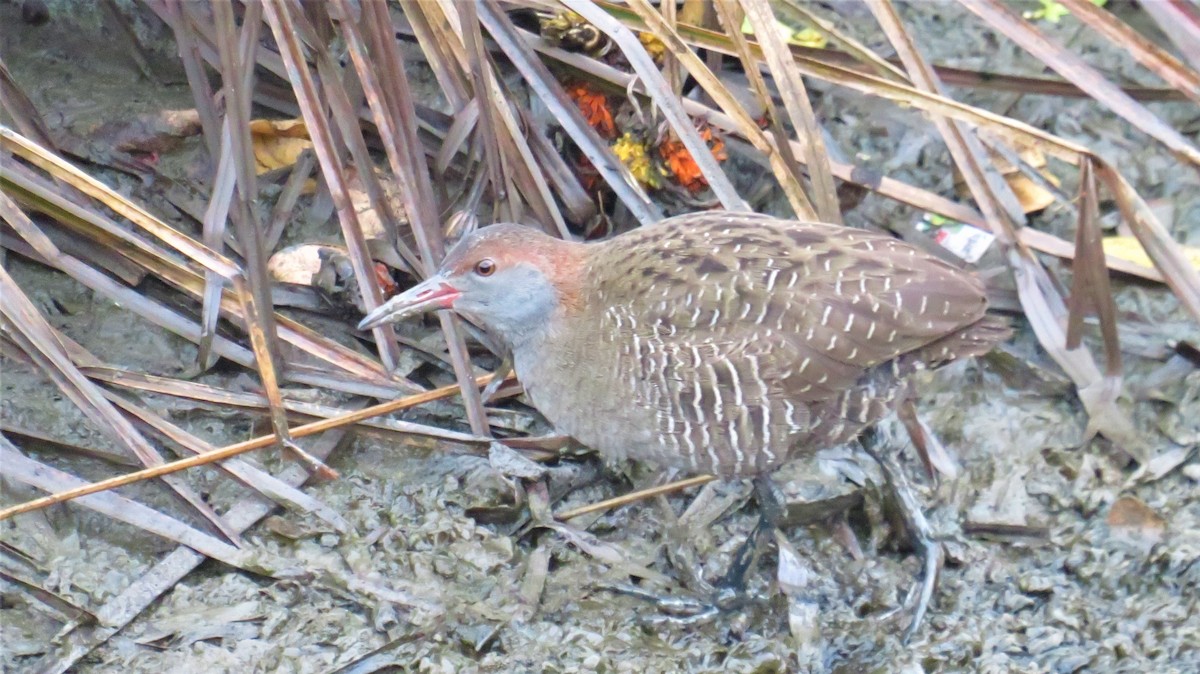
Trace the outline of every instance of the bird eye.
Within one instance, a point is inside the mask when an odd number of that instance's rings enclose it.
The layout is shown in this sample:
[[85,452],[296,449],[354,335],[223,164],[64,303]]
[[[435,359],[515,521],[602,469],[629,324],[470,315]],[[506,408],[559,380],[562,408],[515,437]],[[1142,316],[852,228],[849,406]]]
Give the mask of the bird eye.
[[495,263],[491,258],[486,258],[479,261],[475,266],[475,271],[478,275],[486,277],[492,275],[497,267]]

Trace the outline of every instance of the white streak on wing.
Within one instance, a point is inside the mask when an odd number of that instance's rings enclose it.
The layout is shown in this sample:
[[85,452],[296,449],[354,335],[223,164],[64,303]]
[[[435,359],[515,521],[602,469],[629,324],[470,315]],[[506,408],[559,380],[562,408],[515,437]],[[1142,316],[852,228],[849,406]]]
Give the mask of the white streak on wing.
[[761,326],[769,307],[769,302],[765,301],[762,304],[762,308],[759,314],[755,320],[753,324]]
[[780,271],[776,269],[772,269],[768,277],[766,288],[769,293],[773,290],[776,279]]
[[[717,422],[724,422],[723,400],[719,388],[715,385],[717,378],[712,363],[705,363],[704,366],[712,376],[711,379],[715,384],[710,388],[714,396],[714,410]],[[699,381],[696,382],[699,386]]]
[[856,316],[852,313],[850,313],[847,320],[846,324],[843,329],[843,332],[849,332],[852,326]]
[[738,421],[745,415],[743,395],[741,384],[736,368],[730,360],[726,359],[722,361],[731,377],[731,386],[734,396],[734,413],[729,416],[727,426],[730,437],[730,446],[735,455],[735,461],[734,474],[740,474],[745,456],[740,444],[737,428]]
[[784,400],[783,403],[785,407],[785,417],[789,427],[793,432],[799,432],[803,430],[803,428],[797,424],[794,417],[795,407],[793,403],[789,400]]
[[831,305],[826,305],[821,318],[820,325],[825,326],[826,325],[832,308]]
[[698,465],[697,450],[692,434],[691,424],[685,419],[683,420],[684,428],[683,436],[688,448],[687,453],[690,465],[693,470],[697,470],[699,467]]
[[730,360],[727,359],[722,361],[731,377],[732,387],[734,398],[734,404],[738,409],[742,409],[744,398],[740,379],[736,368]]
[[[736,428],[737,420],[737,416],[731,416],[728,424],[728,428],[730,435],[730,446],[733,450],[735,455],[735,465],[734,474],[740,473],[744,460],[744,454],[740,446],[739,437]],[[714,468],[719,464],[714,463]]]
[[[700,426],[704,435],[704,443],[711,461],[711,465],[714,469],[719,466],[720,460],[716,453],[715,448],[711,439],[707,432],[707,423],[701,423]],[[722,422],[724,419],[722,398],[718,389],[715,385],[711,389],[715,398],[715,403],[714,407],[716,415],[716,419],[718,423]],[[701,383],[698,378],[695,383],[696,397],[696,404],[698,407],[701,388]],[[716,379],[715,372],[711,363],[704,364],[712,376],[712,380],[715,384]]]
[[776,457],[771,449],[770,416],[770,406],[768,398],[768,386],[761,376],[758,363],[758,357],[749,355],[747,359],[750,366],[750,372],[759,388],[760,409],[762,414],[762,423],[761,448],[764,453],[768,455],[770,461],[774,461]]
[[763,421],[763,438],[762,451],[767,457],[768,461],[772,463],[776,460],[777,456],[771,448],[770,421],[770,405],[765,399],[761,406]]

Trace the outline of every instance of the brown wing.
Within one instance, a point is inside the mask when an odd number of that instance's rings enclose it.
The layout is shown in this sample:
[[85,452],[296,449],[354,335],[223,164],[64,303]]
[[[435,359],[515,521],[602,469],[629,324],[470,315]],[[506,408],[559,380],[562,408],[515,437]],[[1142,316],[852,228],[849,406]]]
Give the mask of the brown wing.
[[[728,353],[756,353],[757,372],[769,388],[794,401],[822,400],[853,385],[867,370],[970,326],[983,316],[987,302],[979,279],[916,248],[884,235],[832,225],[799,223],[745,213],[704,213],[676,217],[605,242],[604,268],[589,269],[602,304],[628,312],[628,329],[644,337],[663,336],[694,346],[709,345]],[[719,381],[715,392],[725,393]]]

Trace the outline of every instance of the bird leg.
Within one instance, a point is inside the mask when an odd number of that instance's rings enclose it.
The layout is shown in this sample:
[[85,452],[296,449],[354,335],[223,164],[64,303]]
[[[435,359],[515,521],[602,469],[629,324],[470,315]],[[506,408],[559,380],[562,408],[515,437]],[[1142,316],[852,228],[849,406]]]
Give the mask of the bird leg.
[[782,521],[786,512],[784,505],[784,497],[769,476],[762,475],[754,478],[754,492],[760,508],[760,517],[751,533],[739,548],[724,577],[718,584],[718,605],[731,603],[733,599],[745,593],[747,577],[764,545],[771,539],[775,530]]
[[668,622],[685,625],[694,625],[715,619],[721,612],[735,609],[744,604],[747,578],[764,546],[771,540],[774,532],[785,516],[784,497],[770,477],[764,475],[753,479],[755,495],[760,507],[760,517],[750,535],[738,548],[727,572],[716,585],[714,595],[711,601],[661,595],[627,584],[603,586],[608,590],[654,602],[662,614],[658,616],[647,616],[644,620],[651,623]]
[[943,562],[943,548],[934,539],[932,528],[924,515],[915,495],[893,453],[873,427],[864,432],[860,440],[862,447],[879,465],[886,484],[895,500],[907,531],[922,560],[921,581],[912,620],[905,632],[902,641],[907,644],[919,627],[930,603],[939,571]]

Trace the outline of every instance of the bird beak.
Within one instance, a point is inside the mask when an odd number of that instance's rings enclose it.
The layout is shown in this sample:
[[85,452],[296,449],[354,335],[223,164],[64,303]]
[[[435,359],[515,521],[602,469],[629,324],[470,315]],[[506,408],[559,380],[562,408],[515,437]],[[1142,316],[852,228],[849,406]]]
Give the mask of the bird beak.
[[447,282],[444,276],[437,274],[408,290],[392,298],[370,312],[357,326],[359,330],[367,330],[414,315],[442,309],[450,309],[460,295],[460,291]]

